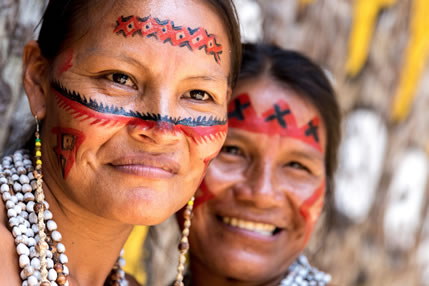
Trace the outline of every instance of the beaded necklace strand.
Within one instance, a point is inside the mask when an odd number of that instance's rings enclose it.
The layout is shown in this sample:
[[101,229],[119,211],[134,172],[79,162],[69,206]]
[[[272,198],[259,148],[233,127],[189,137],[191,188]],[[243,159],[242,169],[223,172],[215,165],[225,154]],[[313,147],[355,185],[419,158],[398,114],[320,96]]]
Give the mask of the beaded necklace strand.
[[[68,278],[69,272],[67,265],[68,259],[65,253],[65,246],[61,243],[62,237],[53,218],[52,212],[49,211],[49,204],[45,199],[42,187],[42,177],[41,144],[38,131],[36,131],[35,158],[36,167],[33,166],[29,152],[24,150],[16,151],[13,155],[3,157],[0,166],[0,187],[1,195],[6,207],[9,227],[15,240],[16,250],[19,257],[20,275],[22,282],[22,286],[69,286]],[[125,273],[122,268],[126,261],[120,255],[104,284],[106,286],[127,286],[128,282],[125,277]]]

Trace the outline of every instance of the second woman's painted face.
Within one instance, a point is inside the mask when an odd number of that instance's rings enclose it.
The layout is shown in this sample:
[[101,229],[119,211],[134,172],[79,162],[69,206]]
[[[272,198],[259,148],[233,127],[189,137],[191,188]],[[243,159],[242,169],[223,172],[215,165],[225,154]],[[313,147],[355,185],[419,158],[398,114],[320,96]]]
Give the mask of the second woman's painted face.
[[212,162],[197,196],[190,236],[191,254],[194,259],[218,275],[234,279],[251,281],[258,285],[273,281],[286,273],[288,267],[304,248],[322,209],[325,193],[325,170],[324,159],[326,135],[325,127],[316,108],[297,93],[267,78],[241,80],[233,93],[233,97],[228,107],[229,129],[226,141],[218,157]]
[[[54,61],[43,131],[45,162],[44,167],[45,173],[55,174],[44,179],[50,186],[57,185],[65,192],[54,195],[67,197],[73,202],[98,215],[133,224],[155,224],[165,219],[186,203],[200,183],[207,165],[220,149],[225,138],[227,129],[226,114],[230,61],[228,37],[220,19],[210,5],[202,1],[157,1],[116,1],[115,7],[102,18],[88,22],[89,32],[67,49]],[[95,15],[97,10],[87,12]]]

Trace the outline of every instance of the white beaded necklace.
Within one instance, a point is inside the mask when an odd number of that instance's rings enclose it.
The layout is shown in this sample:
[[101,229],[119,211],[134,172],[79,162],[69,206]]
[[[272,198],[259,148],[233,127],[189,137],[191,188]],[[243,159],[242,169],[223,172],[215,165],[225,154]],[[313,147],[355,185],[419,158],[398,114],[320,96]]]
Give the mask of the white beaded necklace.
[[[9,227],[15,240],[16,248],[19,258],[19,265],[21,269],[20,276],[22,280],[22,286],[34,286],[38,285],[45,286],[65,286],[69,284],[67,279],[69,272],[67,265],[68,259],[65,253],[65,246],[60,242],[62,237],[53,218],[52,214],[49,210],[49,204],[44,199],[42,184],[41,168],[34,168],[29,152],[21,150],[10,156],[4,157],[0,165],[0,187],[1,195],[6,207]],[[106,280],[104,285],[127,286],[128,284],[122,267],[125,263],[124,259],[120,256]],[[41,167],[40,154],[40,140],[36,141],[36,164]]]
[[297,285],[304,286],[326,286],[331,280],[331,276],[313,267],[309,264],[308,260],[304,255],[300,255],[297,259],[289,268],[287,276],[280,282],[280,286],[293,286]]

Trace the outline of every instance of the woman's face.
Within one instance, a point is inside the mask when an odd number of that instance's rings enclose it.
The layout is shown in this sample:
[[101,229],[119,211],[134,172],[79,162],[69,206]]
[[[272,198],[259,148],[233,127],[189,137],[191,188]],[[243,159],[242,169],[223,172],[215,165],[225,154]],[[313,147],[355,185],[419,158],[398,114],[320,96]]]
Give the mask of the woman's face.
[[315,107],[295,92],[267,78],[242,80],[233,92],[233,97],[228,107],[229,129],[226,141],[218,157],[213,161],[199,190],[197,196],[191,228],[190,239],[192,261],[221,276],[245,281],[262,282],[274,281],[286,273],[289,266],[304,248],[322,209],[325,190],[325,175],[324,158],[326,135],[325,128]]
[[[226,135],[226,111],[230,65],[228,37],[220,19],[213,8],[202,1],[155,1],[116,1],[116,5],[103,16],[82,26],[93,25],[85,36],[72,44],[53,61],[50,78],[42,84],[49,87],[46,93],[46,115],[44,119],[42,137],[43,142],[45,180],[54,193],[53,184],[60,187],[59,197],[63,195],[97,215],[135,224],[154,224],[160,222],[183,206],[197,188],[209,161],[219,152]],[[98,13],[95,8],[88,12],[89,17]]]

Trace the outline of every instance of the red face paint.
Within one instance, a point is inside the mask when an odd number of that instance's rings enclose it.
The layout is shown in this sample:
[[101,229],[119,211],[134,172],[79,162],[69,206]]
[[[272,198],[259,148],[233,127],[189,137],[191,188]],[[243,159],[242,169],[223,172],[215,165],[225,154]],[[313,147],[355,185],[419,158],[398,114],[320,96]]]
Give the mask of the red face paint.
[[306,223],[305,238],[305,245],[308,241],[322,209],[323,208],[325,189],[326,185],[324,181],[321,186],[316,190],[314,192],[310,197],[303,202],[299,208],[300,213]]
[[268,136],[278,135],[286,137],[291,137],[300,140],[322,152],[322,148],[320,142],[318,133],[319,121],[317,117],[313,118],[310,122],[303,127],[298,127],[294,116],[289,106],[285,101],[279,100],[273,107],[262,113],[262,117],[258,115],[253,107],[248,94],[241,94],[230,103],[228,109],[228,123],[230,127],[243,129],[252,132],[267,134]]
[[207,143],[208,141],[221,140],[225,137],[228,126],[226,120],[219,120],[211,117],[207,119],[205,117],[177,119],[166,116],[163,116],[150,113],[144,114],[133,111],[126,111],[122,108],[100,104],[90,98],[89,100],[75,92],[70,92],[66,90],[58,84],[53,83],[53,91],[56,95],[58,106],[71,114],[76,119],[82,122],[87,121],[92,125],[102,126],[103,127],[125,125],[131,126],[145,130],[154,128],[158,131],[163,132],[172,132],[174,133],[181,132],[192,139],[197,144]]
[[70,171],[75,161],[77,151],[85,139],[85,135],[81,132],[75,129],[71,128],[66,128],[56,127],[52,129],[53,133],[57,135],[57,145],[54,149],[55,153],[57,154],[57,158],[62,170],[62,174],[65,179]]
[[67,51],[64,56],[64,60],[63,62],[60,66],[58,70],[57,76],[59,77],[60,76],[65,72],[69,70],[72,66],[73,54],[73,49],[71,49]]
[[163,21],[149,16],[141,18],[137,16],[127,16],[129,17],[120,16],[117,21],[114,33],[121,34],[125,37],[138,35],[147,38],[151,37],[159,40],[164,43],[169,43],[174,46],[183,47],[187,47],[192,51],[204,49],[207,55],[212,55],[217,63],[220,63],[220,54],[222,54],[222,46],[217,43],[215,36],[210,34],[204,29],[200,27],[192,29],[188,27],[176,26],[173,21],[167,20]]

